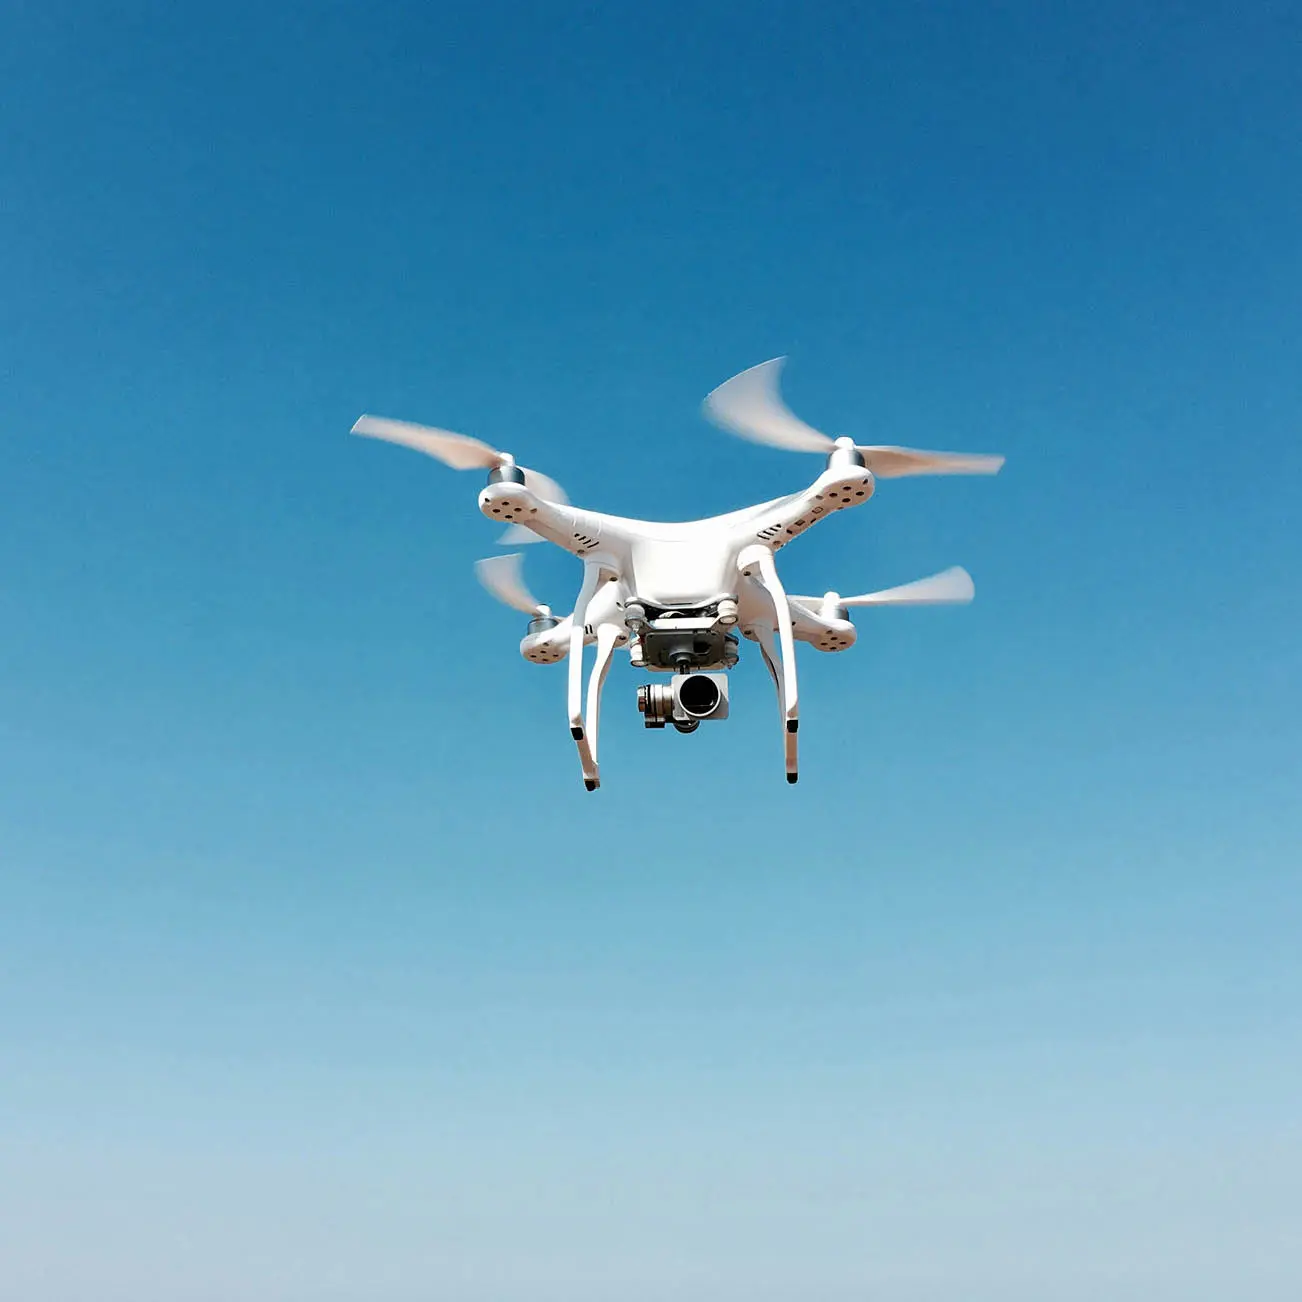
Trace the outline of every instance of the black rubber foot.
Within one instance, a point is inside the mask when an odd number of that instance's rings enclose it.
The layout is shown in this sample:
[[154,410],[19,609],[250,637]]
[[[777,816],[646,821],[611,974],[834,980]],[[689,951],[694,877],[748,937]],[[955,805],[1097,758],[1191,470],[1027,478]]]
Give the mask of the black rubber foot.
[[580,727],[571,727],[571,733],[572,737],[576,742],[584,739],[584,730]]
[[599,785],[598,780],[592,779],[584,779],[584,784],[587,791],[591,792],[597,789]]
[[786,778],[788,784],[794,784],[798,782],[798,773],[787,773]]
[[786,722],[786,729],[788,733],[795,733],[798,731],[799,721],[797,718]]

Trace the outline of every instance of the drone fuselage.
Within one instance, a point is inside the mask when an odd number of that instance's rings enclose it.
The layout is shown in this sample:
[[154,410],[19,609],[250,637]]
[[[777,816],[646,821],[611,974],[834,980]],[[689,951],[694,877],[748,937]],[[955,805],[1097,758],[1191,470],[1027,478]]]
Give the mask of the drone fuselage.
[[686,522],[644,521],[581,509],[541,499],[524,484],[504,479],[490,483],[479,493],[480,510],[491,519],[520,525],[585,561],[585,566],[618,585],[620,603],[639,603],[649,610],[689,612],[702,611],[729,597],[742,603],[741,557],[748,548],[762,547],[772,554],[827,516],[870,500],[875,486],[872,474],[838,447],[824,472],[805,490],[727,514]]
[[[869,501],[875,489],[873,475],[837,450],[825,471],[804,491],[730,513],[686,522],[645,521],[579,509],[541,499],[523,484],[505,478],[490,483],[479,495],[480,510],[491,519],[518,524],[582,559],[597,581],[584,617],[583,644],[593,645],[598,627],[609,622],[620,630],[616,646],[630,645],[625,611],[639,607],[648,624],[631,646],[637,664],[654,672],[687,667],[670,653],[657,654],[657,643],[677,648],[691,625],[716,625],[710,634],[701,626],[689,664],[695,670],[730,668],[737,658],[716,621],[720,601],[737,602],[736,627],[751,641],[758,640],[754,629],[773,618],[771,596],[742,562],[745,552],[760,547],[771,554],[830,514]],[[841,609],[816,610],[787,601],[793,638],[828,653],[848,649],[856,639],[855,628]],[[522,639],[520,653],[533,663],[552,664],[566,658],[572,643],[572,616],[552,627]]]
[[[486,517],[509,526],[504,542],[523,529],[583,561],[583,583],[570,616],[559,618],[532,596],[518,575],[518,554],[478,562],[480,581],[509,606],[533,616],[520,653],[535,664],[567,660],[567,716],[588,791],[598,787],[597,737],[603,685],[615,650],[626,647],[635,666],[682,675],[669,686],[648,684],[639,697],[647,727],[662,727],[670,716],[679,731],[692,730],[701,719],[726,715],[726,677],[692,678],[736,664],[739,634],[756,643],[777,690],[787,782],[796,782],[799,708],[794,644],[800,640],[828,653],[845,650],[856,641],[850,607],[948,603],[972,600],[971,576],[957,567],[911,584],[858,595],[788,596],[776,570],[775,553],[824,518],[872,499],[876,476],[997,473],[1004,458],[859,444],[849,438],[831,438],[807,425],[787,409],[776,388],[781,358],[734,376],[710,395],[705,408],[716,422],[754,441],[827,456],[825,468],[807,489],[723,515],[683,522],[639,520],[572,507],[556,482],[476,438],[370,415],[356,421],[353,432],[413,448],[462,471],[481,468],[490,472],[478,504]],[[585,649],[596,649],[584,705]]]

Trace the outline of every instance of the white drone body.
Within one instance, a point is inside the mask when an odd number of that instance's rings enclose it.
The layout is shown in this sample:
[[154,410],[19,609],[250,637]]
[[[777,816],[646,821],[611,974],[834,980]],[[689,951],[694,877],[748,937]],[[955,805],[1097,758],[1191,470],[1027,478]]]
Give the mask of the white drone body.
[[[503,540],[548,541],[580,558],[584,579],[572,613],[561,620],[531,596],[520,578],[518,553],[478,562],[480,581],[501,600],[533,617],[520,653],[535,664],[568,660],[568,720],[588,791],[599,787],[597,745],[601,692],[615,650],[626,647],[634,666],[675,675],[673,688],[641,688],[638,701],[647,726],[693,731],[702,718],[722,718],[728,709],[724,672],[737,662],[737,631],[758,645],[778,691],[787,781],[796,782],[799,709],[794,643],[801,640],[824,652],[844,651],[857,639],[848,611],[857,606],[963,603],[975,592],[968,573],[956,568],[902,587],[846,598],[831,590],[822,596],[788,596],[776,571],[775,553],[828,515],[869,502],[877,479],[922,474],[994,474],[1003,458],[917,451],[830,438],[804,424],[783,405],[777,382],[784,359],[775,359],[735,376],[706,398],[706,414],[738,435],[784,448],[823,453],[827,467],[805,490],[732,513],[688,522],[651,522],[574,508],[554,481],[517,465],[512,457],[466,436],[364,415],[353,432],[411,446],[459,469],[484,468],[490,473],[478,500],[483,515],[511,526]],[[595,659],[584,693],[584,652],[594,645]]]

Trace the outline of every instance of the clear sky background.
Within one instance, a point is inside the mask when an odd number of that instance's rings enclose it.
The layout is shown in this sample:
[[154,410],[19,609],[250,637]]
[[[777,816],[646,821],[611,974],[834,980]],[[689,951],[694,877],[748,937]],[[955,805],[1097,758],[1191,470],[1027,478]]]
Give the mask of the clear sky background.
[[[1302,464],[1302,14],[1295,4],[150,5],[11,1],[0,12],[0,1298],[7,1302],[787,1302],[1218,1302],[1302,1297],[1302,715],[1298,484]],[[481,479],[347,433],[364,410],[481,435],[559,478],[579,505],[673,519],[726,511],[807,483],[819,460],[740,443],[702,421],[699,400],[727,376],[784,352],[790,404],[814,425],[861,439],[1007,454],[998,479],[896,481],[782,553],[791,589],[861,591],[963,563],[979,589],[970,609],[867,612],[851,653],[803,656],[802,784],[785,785],[773,693],[752,648],[735,673],[733,718],[690,737],[642,731],[626,662],[607,685],[602,791],[585,794],[565,721],[563,675],[518,658],[523,619],[482,595],[471,571],[497,534],[474,507]],[[537,546],[526,569],[541,598],[568,610],[579,563]]]

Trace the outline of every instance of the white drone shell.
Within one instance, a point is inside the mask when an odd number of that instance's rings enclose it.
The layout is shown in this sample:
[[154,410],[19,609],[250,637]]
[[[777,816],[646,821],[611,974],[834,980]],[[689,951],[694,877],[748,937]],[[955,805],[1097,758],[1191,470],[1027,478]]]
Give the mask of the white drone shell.
[[[796,782],[799,709],[794,649],[798,639],[829,653],[848,649],[857,637],[848,612],[856,607],[962,603],[972,599],[974,588],[966,571],[956,568],[895,588],[845,598],[831,591],[820,597],[788,597],[776,571],[775,553],[825,518],[872,500],[877,480],[912,475],[991,475],[1001,468],[1004,458],[924,451],[831,438],[794,417],[782,400],[777,386],[784,359],[778,358],[737,375],[709,395],[704,407],[711,419],[746,439],[826,456],[823,472],[804,490],[723,515],[683,522],[646,521],[573,507],[553,479],[516,465],[513,457],[471,437],[366,415],[357,422],[353,432],[414,448],[458,469],[487,469],[489,483],[478,493],[481,513],[509,528],[505,538],[549,541],[583,561],[584,581],[572,613],[560,620],[523,584],[519,554],[487,558],[476,566],[481,580],[494,596],[534,621],[519,648],[524,657],[539,664],[567,659],[567,720],[589,791],[599,786],[596,752],[601,691],[614,649],[640,642],[653,622],[686,612],[714,612],[715,630],[737,628],[758,646],[777,688],[787,781]],[[584,705],[584,649],[591,644],[597,649]],[[716,633],[709,645],[731,644]]]

